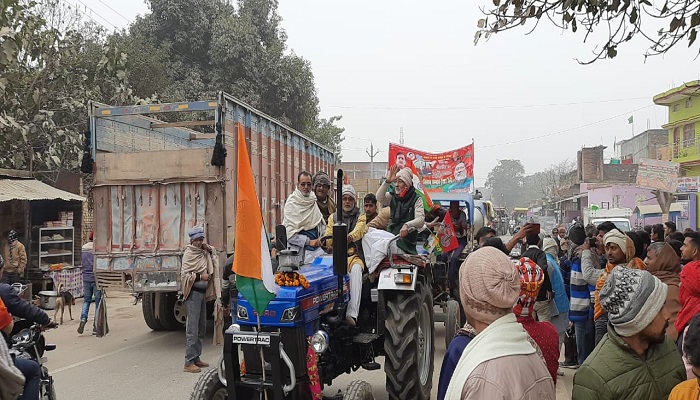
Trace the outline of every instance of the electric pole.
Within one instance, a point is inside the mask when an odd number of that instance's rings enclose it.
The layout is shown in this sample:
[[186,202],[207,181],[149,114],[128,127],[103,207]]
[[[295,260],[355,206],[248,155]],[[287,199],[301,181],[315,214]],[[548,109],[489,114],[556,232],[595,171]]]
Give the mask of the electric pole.
[[370,179],[374,179],[374,163],[373,161],[375,156],[379,154],[379,149],[375,152],[373,148],[373,143],[371,142],[370,152],[366,150],[366,152],[370,158]]

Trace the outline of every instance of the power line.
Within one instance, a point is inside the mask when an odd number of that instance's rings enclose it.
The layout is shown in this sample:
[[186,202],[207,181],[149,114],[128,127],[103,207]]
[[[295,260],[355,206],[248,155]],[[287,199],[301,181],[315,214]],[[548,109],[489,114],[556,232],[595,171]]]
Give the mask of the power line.
[[649,100],[648,96],[642,97],[617,99],[599,100],[577,102],[561,103],[553,103],[522,105],[503,105],[483,106],[437,107],[375,107],[355,106],[329,105],[323,107],[346,109],[377,110],[382,110],[386,111],[395,110],[472,110],[495,109],[524,108],[531,108],[578,105],[595,104],[641,100]]
[[[77,10],[91,19],[96,23],[106,28],[108,28],[105,25],[99,22],[90,15],[84,12],[76,5],[71,3],[66,0],[62,0],[72,6]],[[93,13],[99,17],[117,30],[119,28],[111,23],[105,18],[91,8],[86,5],[80,0],[75,0],[82,4]],[[197,64],[196,62],[186,55],[172,47],[170,49],[177,54],[181,56],[188,61],[192,63]],[[134,23],[133,22],[121,14],[117,12],[124,19],[130,24]],[[117,11],[110,7],[102,1],[98,0],[103,4],[110,8],[111,10],[116,12]]]
[[121,17],[129,23],[131,23],[131,21],[126,17],[119,12],[103,1],[102,0],[98,0],[99,2],[115,13]]
[[479,146],[482,148],[488,148],[501,146],[515,144],[538,139],[554,136],[595,125],[604,122],[617,118],[619,118],[627,115],[630,113],[642,110],[654,106],[652,105],[649,105],[619,114],[603,119],[575,127],[543,135],[508,142]]
[[[103,17],[93,9],[92,8],[88,6],[80,0],[75,0],[84,6],[86,10],[90,10],[91,13],[93,13],[108,24],[110,25],[117,31],[118,27],[110,22],[109,21],[109,20]],[[72,4],[66,0],[63,0],[67,3],[72,6],[78,11],[89,17],[89,18],[100,25],[104,26],[105,25],[99,22],[89,14],[86,12],[82,11],[78,5],[76,4]]]

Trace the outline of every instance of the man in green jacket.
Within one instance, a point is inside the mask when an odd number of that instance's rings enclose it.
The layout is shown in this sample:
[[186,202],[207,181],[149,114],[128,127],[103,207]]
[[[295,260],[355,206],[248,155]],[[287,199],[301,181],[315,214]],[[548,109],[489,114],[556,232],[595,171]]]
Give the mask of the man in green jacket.
[[607,333],[575,374],[572,400],[630,400],[667,399],[672,389],[686,378],[684,366],[675,344],[664,335],[669,323],[670,314],[664,305],[667,291],[666,285],[646,271],[629,269],[618,266],[613,269],[599,294],[600,303],[609,315],[609,324]]

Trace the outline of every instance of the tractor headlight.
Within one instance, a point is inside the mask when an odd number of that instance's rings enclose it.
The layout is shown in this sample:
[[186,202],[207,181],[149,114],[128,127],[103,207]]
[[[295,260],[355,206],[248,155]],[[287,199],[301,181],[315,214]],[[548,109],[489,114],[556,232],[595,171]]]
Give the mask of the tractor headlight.
[[229,328],[230,331],[235,333],[236,332],[240,332],[241,330],[241,326],[238,324],[233,323]]
[[319,354],[324,352],[328,349],[329,343],[329,335],[325,331],[321,330],[315,332],[311,339],[311,345],[314,351]]
[[293,307],[285,309],[282,314],[280,322],[292,322],[297,321],[301,319],[301,310],[299,306],[295,306],[297,307]]
[[238,304],[237,311],[237,319],[245,321],[249,320],[248,311],[245,306],[239,305]]

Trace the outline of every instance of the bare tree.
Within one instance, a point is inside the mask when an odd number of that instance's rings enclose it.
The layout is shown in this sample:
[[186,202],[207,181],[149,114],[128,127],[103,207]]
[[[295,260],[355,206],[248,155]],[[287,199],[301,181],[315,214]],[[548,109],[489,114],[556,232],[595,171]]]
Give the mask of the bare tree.
[[537,179],[532,180],[536,186],[537,193],[546,198],[553,199],[559,199],[565,196],[569,187],[574,183],[571,179],[573,177],[571,173],[575,169],[576,165],[574,161],[566,159],[565,160],[552,164],[543,171],[538,174]]
[[493,0],[494,7],[489,9],[481,8],[487,17],[478,21],[478,30],[475,36],[475,45],[482,36],[488,39],[490,34],[504,31],[524,25],[530,20],[534,20],[535,24],[531,31],[535,29],[541,20],[548,20],[557,27],[575,32],[580,28],[585,29],[584,43],[594,31],[603,31],[608,34],[603,36],[602,41],[595,44],[592,59],[580,63],[589,64],[599,59],[613,58],[617,55],[619,46],[640,35],[650,43],[645,56],[663,54],[686,38],[690,48],[695,42],[700,21],[700,0],[666,0],[653,3],[649,0]]

